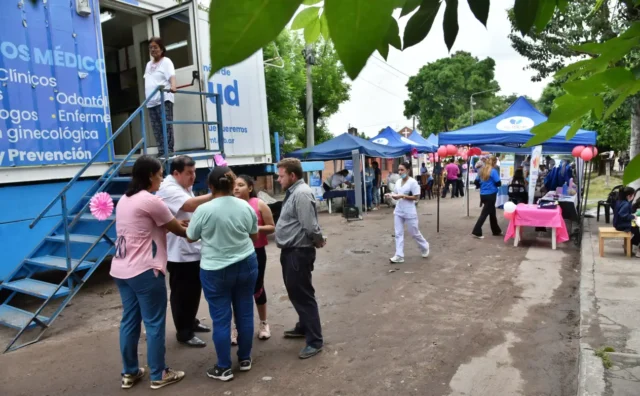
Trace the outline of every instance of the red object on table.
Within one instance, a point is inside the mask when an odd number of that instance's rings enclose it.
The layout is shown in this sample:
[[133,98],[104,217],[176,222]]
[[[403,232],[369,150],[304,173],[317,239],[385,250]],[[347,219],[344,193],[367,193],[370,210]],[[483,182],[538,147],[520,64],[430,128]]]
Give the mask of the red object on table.
[[560,243],[568,241],[569,237],[560,206],[558,206],[554,209],[541,209],[536,205],[518,204],[515,213],[509,224],[504,240],[506,242],[515,236],[517,226],[534,227],[539,227],[556,228],[556,242]]

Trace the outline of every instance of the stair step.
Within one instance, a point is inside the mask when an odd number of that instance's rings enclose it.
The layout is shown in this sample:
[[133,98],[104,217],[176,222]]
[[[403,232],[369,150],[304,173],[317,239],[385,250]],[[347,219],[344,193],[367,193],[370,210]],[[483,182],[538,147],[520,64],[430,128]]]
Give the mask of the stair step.
[[46,299],[54,295],[56,298],[65,296],[69,294],[69,287],[63,286],[56,292],[57,285],[50,283],[28,278],[3,283],[2,287],[8,289],[16,291],[44,299]]
[[[92,244],[98,240],[98,236],[90,235],[74,234],[70,234],[69,237],[70,242]],[[46,240],[54,242],[60,242],[65,243],[65,238],[64,233],[60,235],[50,236],[46,237]],[[105,243],[104,239],[98,243]]]
[[[113,201],[119,201],[123,196],[124,195],[118,194],[110,194],[111,197]],[[84,199],[90,200],[93,196],[93,195],[89,196],[84,196]]]
[[129,182],[131,181],[131,177],[123,176],[117,176],[119,177],[115,177],[111,178],[111,181],[116,182]]
[[[29,322],[33,315],[34,314],[29,312],[7,305],[0,305],[0,324],[20,330]],[[40,315],[39,314],[38,319],[46,324],[50,318]],[[36,326],[35,322],[31,322],[30,328]]]
[[[85,213],[80,216],[79,220],[84,221],[101,221],[97,219],[90,213]],[[111,221],[115,220],[115,214],[113,214],[103,221]],[[69,220],[73,220],[76,216],[69,216]]]
[[[66,262],[66,258],[57,256],[50,256],[46,255],[48,256],[43,256],[30,258],[25,260],[27,263],[32,264],[39,265],[44,267],[66,271],[67,269]],[[96,263],[89,261],[84,260],[75,270],[81,270],[88,269]],[[78,264],[79,260],[71,259],[71,266],[73,267]]]

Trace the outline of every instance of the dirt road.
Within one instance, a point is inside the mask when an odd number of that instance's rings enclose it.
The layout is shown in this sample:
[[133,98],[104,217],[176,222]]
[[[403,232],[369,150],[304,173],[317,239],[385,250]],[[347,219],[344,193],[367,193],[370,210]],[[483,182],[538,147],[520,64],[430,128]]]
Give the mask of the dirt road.
[[[436,233],[435,200],[420,202],[420,227],[431,245],[431,256],[424,261],[412,240],[407,240],[406,264],[390,265],[388,259],[394,252],[393,222],[390,208],[368,214],[364,221],[348,223],[337,215],[321,214],[321,224],[328,237],[328,246],[318,254],[314,276],[326,343],[325,351],[317,357],[301,362],[296,356],[304,342],[281,339],[282,331],[294,324],[296,317],[283,285],[277,250],[273,244],[268,247],[269,260],[266,281],[273,339],[254,343],[254,369],[248,373],[237,373],[234,381],[224,384],[207,378],[204,371],[215,363],[215,352],[210,338],[206,349],[190,350],[175,343],[175,331],[169,319],[167,327],[167,364],[188,373],[183,382],[158,391],[151,391],[146,380],[130,390],[131,394],[324,396],[329,395],[528,395],[575,395],[577,370],[578,252],[571,244],[551,251],[549,236],[515,247],[494,236],[479,241],[468,236],[479,212],[477,195],[472,193],[471,218],[467,218],[463,200],[442,200],[440,233]],[[73,301],[40,343],[0,356],[0,395],[120,395],[118,329],[121,307],[117,290],[103,267]],[[203,299],[199,315],[209,324],[208,306]],[[141,363],[145,362],[146,344],[140,340]],[[4,330],[0,334],[3,345],[12,333]],[[537,235],[531,230],[524,238],[535,239]]]

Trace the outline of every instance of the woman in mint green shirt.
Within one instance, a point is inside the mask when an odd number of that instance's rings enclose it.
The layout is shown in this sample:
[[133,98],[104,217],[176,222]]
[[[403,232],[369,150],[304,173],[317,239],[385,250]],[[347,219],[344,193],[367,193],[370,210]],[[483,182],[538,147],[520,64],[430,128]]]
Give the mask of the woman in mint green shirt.
[[253,306],[253,295],[258,273],[258,264],[253,242],[258,236],[258,226],[256,213],[247,202],[232,196],[236,175],[227,167],[216,167],[208,176],[209,187],[213,196],[213,200],[198,207],[194,213],[187,230],[187,237],[191,240],[201,240],[202,245],[200,274],[204,295],[208,303],[213,324],[213,339],[218,359],[217,364],[206,372],[210,378],[226,381],[233,379],[231,367],[231,332],[232,306],[235,316],[238,333],[238,356],[240,371],[249,371],[252,365],[251,352],[254,329]]

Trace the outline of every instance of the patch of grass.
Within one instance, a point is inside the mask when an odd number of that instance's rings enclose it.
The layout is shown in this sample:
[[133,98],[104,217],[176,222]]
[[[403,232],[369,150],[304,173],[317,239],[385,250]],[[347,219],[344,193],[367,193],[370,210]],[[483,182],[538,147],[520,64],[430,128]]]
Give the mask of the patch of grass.
[[589,188],[589,192],[587,205],[587,209],[590,209],[596,207],[599,200],[606,200],[611,190],[616,186],[622,184],[622,174],[615,173],[609,177],[609,186],[606,185],[606,176],[599,176],[595,174],[592,174]]
[[615,349],[611,347],[603,347],[594,351],[595,356],[599,357],[602,361],[603,365],[606,369],[610,369],[613,365],[613,363],[609,355],[610,352],[615,352]]

